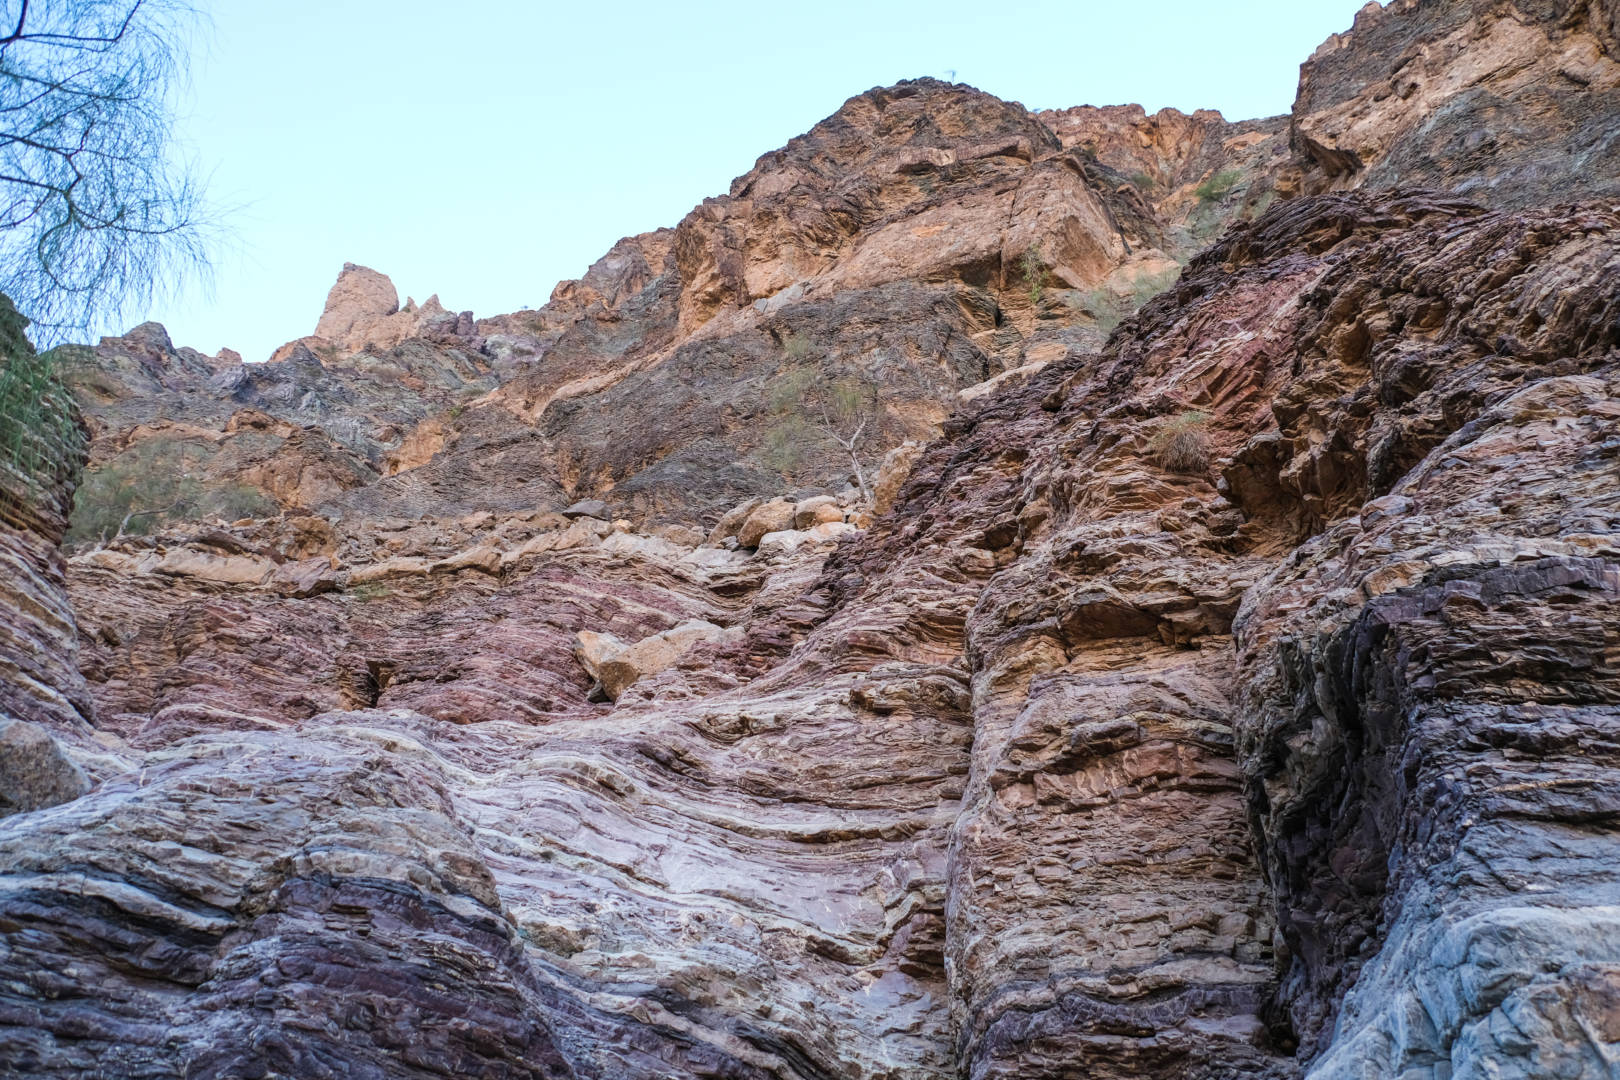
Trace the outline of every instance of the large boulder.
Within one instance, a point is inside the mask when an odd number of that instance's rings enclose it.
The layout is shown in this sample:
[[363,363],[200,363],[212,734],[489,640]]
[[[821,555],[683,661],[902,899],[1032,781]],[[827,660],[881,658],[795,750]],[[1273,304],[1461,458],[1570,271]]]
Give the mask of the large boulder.
[[576,502],[561,512],[566,517],[572,519],[584,517],[602,520],[611,520],[611,509],[602,501],[597,499],[589,499]]
[[767,533],[794,529],[796,514],[796,503],[778,498],[759,505],[749,515],[737,533],[738,542],[741,547],[756,548]]
[[794,518],[794,528],[801,530],[808,530],[825,523],[844,521],[844,514],[835,496],[823,495],[803,500],[796,504]]
[[623,691],[643,677],[663,671],[675,665],[690,648],[699,643],[716,639],[725,633],[722,627],[704,620],[693,619],[634,643],[627,644],[613,634],[582,631],[576,635],[574,654],[589,675],[597,681],[591,696],[599,700],[616,701]]
[[40,725],[20,720],[0,719],[0,817],[42,809],[70,801],[84,794],[91,786],[82,771],[64,755],[57,741]]
[[728,538],[736,537],[748,517],[764,500],[760,497],[753,497],[735,506],[723,514],[718,522],[708,536],[705,542],[711,545],[717,545]]

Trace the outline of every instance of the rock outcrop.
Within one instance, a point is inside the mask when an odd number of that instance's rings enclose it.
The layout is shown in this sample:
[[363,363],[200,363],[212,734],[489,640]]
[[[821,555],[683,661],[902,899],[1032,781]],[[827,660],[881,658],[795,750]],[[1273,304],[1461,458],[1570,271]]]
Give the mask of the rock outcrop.
[[1614,118],[1620,107],[1620,20],[1610,0],[1514,0],[1503,4],[1472,0],[1395,0],[1386,6],[1371,2],[1358,13],[1353,29],[1330,38],[1304,65],[1288,134],[1308,191],[1347,186],[1422,186],[1447,188],[1487,205],[1514,208],[1620,193],[1620,150],[1614,137]]
[[[0,1070],[21,1075],[684,1078],[1609,1077],[1620,1059],[1620,682],[1620,218],[1607,165],[1559,181],[1542,146],[1500,136],[1492,153],[1452,157],[1447,115],[1498,94],[1505,117],[1613,117],[1602,7],[1402,3],[1372,11],[1307,65],[1292,121],[1085,108],[1040,114],[929,79],[861,95],[671,229],[625,240],[544,308],[389,341],[398,299],[380,275],[348,269],[315,337],[265,365],[237,365],[177,348],[153,325],[81,354],[69,372],[94,433],[90,483],[160,436],[190,445],[198,508],[60,552],[71,461],[16,504],[33,516],[0,536],[34,571],[1,584]],[[833,462],[784,475],[760,455],[778,418],[761,393],[798,364],[864,364],[885,389],[871,508]],[[1186,268],[1104,338],[1095,297],[1152,251]],[[226,519],[203,496],[245,482],[272,494],[280,510]],[[1424,77],[1415,121],[1384,87],[1390,63]],[[1590,78],[1526,84],[1592,41]],[[1420,157],[1432,190],[1390,189]],[[1327,176],[1331,148],[1354,148],[1357,167]]]

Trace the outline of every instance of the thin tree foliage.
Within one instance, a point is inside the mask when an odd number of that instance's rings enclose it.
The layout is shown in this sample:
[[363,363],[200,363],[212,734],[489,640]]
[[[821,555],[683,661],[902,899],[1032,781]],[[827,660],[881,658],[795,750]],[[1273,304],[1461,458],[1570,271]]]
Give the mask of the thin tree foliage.
[[184,77],[184,51],[198,22],[194,9],[180,0],[0,0],[0,287],[33,322],[36,340],[47,345],[88,327],[94,318],[114,318],[148,305],[182,276],[207,270],[204,240],[211,227],[196,169],[173,158],[170,131],[175,92]]
[[[780,418],[767,432],[764,451],[768,464],[784,473],[793,473],[810,462],[822,463],[827,452],[847,460],[863,501],[871,503],[871,489],[863,457],[878,437],[883,417],[876,381],[858,372],[828,370],[818,363],[809,363],[779,374],[769,389],[768,408]],[[805,361],[811,354],[809,339],[796,335],[784,341],[784,353],[791,362]]]

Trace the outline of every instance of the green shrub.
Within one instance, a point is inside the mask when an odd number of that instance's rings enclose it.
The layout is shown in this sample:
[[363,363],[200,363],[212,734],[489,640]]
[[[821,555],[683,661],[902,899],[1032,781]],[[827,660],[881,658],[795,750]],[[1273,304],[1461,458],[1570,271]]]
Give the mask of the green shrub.
[[217,516],[226,521],[272,516],[279,512],[279,505],[262,490],[251,484],[235,483],[205,490],[199,502],[199,510],[196,516]]
[[1155,273],[1145,273],[1134,277],[1127,291],[1123,295],[1104,287],[1069,294],[1068,302],[1071,308],[1080,314],[1088,315],[1102,333],[1108,334],[1149,300],[1175,283],[1180,273],[1180,267],[1172,267]]
[[785,477],[792,477],[803,467],[817,441],[818,435],[808,422],[800,417],[788,415],[781,418],[767,431],[761,457],[766,466]]
[[1043,255],[1040,244],[1036,243],[1027,248],[1020,260],[1020,269],[1028,287],[1031,306],[1038,306],[1042,300],[1049,273],[1048,267]]
[[1201,203],[1219,202],[1232,192],[1242,179],[1242,173],[1235,169],[1226,169],[1216,173],[1195,188],[1194,192]]
[[1267,190],[1246,209],[1244,214],[1245,220],[1254,220],[1261,216],[1274,204],[1278,197],[1275,190]]
[[859,372],[824,369],[818,364],[807,364],[776,375],[765,394],[766,411],[774,421],[765,433],[760,456],[766,466],[790,478],[802,469],[830,470],[847,461],[864,498],[871,499],[864,458],[879,437],[885,414],[879,398],[879,386],[872,378]]
[[142,535],[153,531],[165,522],[218,516],[226,520],[273,515],[280,507],[258,487],[239,483],[208,485],[194,473],[208,456],[204,448],[172,439],[148,439],[100,467],[87,470],[76,495],[68,536],[73,541],[107,540],[118,535]]
[[[70,394],[57,376],[55,351],[37,355],[24,333],[29,323],[4,295],[0,295],[0,382],[0,466],[17,476],[25,487],[52,476],[83,451],[85,434],[74,410]],[[12,497],[23,498],[26,492],[12,492]]]
[[1145,193],[1150,193],[1155,190],[1157,183],[1154,177],[1142,170],[1131,174],[1128,181],[1136,188]]

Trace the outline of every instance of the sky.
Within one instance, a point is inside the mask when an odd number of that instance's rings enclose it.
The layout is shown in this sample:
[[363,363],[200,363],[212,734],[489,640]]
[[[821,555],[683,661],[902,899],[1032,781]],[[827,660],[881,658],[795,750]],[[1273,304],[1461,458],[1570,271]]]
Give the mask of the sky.
[[483,316],[543,305],[557,281],[579,276],[619,238],[677,222],[705,197],[726,192],[733,178],[864,90],[919,76],[953,79],[1034,108],[1114,104],[1218,108],[1231,120],[1288,111],[1301,64],[1328,35],[1349,28],[1360,0],[1249,0],[1242,4],[1161,0],[1147,7],[1111,0],[1056,2],[853,2],[696,4],[631,0],[602,4],[493,0],[276,0],[201,0],[210,22],[192,53],[190,82],[177,109],[176,141],[206,176],[224,228],[210,281],[177,282],[149,315],[167,326],[174,341],[212,354],[225,345],[259,361],[284,342],[312,332],[328,290],[346,260],[390,274],[403,300],[437,293],[446,307]]

